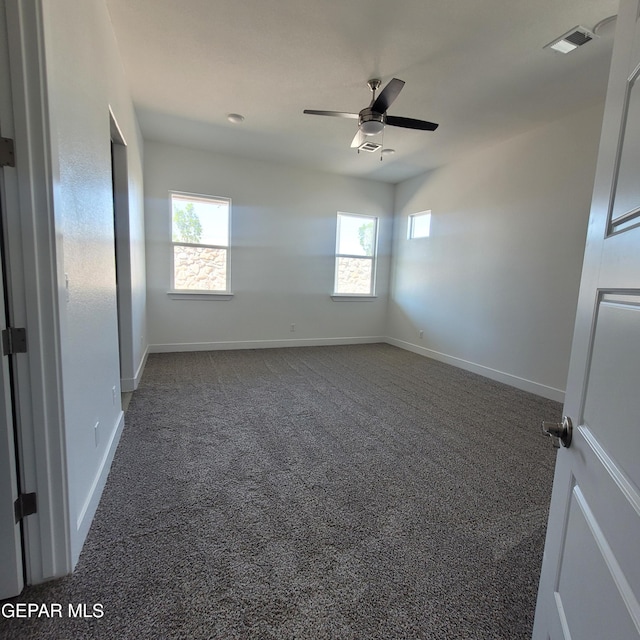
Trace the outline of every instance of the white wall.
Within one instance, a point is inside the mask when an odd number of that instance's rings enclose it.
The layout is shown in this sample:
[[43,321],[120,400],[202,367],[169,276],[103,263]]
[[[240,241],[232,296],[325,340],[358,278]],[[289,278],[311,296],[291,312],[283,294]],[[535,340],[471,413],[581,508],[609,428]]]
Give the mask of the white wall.
[[[394,187],[374,181],[343,177],[260,161],[242,159],[150,141],[145,141],[145,184],[149,337],[150,349],[157,351],[281,346],[378,340],[385,335]],[[168,197],[169,189],[232,198],[231,280],[234,297],[230,300],[175,300],[167,296],[170,281],[171,215]],[[377,298],[370,301],[334,301],[330,296],[333,287],[336,217],[338,211],[379,216],[379,255],[377,275]],[[290,331],[290,324],[295,324],[295,332]]]
[[[141,138],[119,58],[107,10],[102,0],[44,0],[43,18],[51,133],[51,145],[60,319],[61,364],[72,563],[76,562],[96,508],[123,423],[120,401],[120,373],[119,369],[110,148],[110,107],[126,141],[129,182],[128,214],[131,243],[132,278],[127,287],[132,316],[132,331],[135,337],[130,366],[137,368],[144,358],[145,292]],[[97,442],[94,427],[98,424]]]
[[[565,387],[603,107],[599,105],[487,148],[482,149],[431,173],[407,181],[397,186],[394,253],[387,334],[393,344],[441,359],[538,394],[561,400]],[[407,215],[427,209],[432,210],[431,238],[407,241]]]

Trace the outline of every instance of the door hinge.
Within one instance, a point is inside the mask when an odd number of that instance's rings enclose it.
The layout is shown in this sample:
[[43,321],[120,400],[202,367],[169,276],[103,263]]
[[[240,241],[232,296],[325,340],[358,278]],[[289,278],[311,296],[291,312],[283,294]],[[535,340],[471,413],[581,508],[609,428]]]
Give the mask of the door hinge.
[[2,349],[4,355],[10,355],[20,353],[26,353],[27,351],[26,329],[22,328],[8,328],[2,331]]
[[15,160],[14,141],[9,138],[0,138],[0,166],[2,167],[7,166],[11,167],[15,167]]
[[37,506],[36,493],[27,493],[25,494],[20,494],[14,503],[15,519],[17,525],[24,517],[37,513]]

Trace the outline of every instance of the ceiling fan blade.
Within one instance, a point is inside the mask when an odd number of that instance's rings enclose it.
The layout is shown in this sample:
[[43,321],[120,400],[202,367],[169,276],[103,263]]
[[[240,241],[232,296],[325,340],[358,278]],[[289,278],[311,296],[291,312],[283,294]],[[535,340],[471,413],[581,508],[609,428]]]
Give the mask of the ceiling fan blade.
[[412,129],[431,131],[434,131],[439,125],[431,122],[410,118],[395,116],[391,116],[387,115],[385,119],[386,124],[394,126]]
[[405,82],[394,77],[384,88],[374,101],[371,107],[371,110],[376,113],[385,113],[389,107],[397,97],[404,86]]
[[351,143],[351,148],[358,148],[366,141],[366,137],[359,128],[354,138]]
[[333,111],[317,110],[312,110],[306,109],[302,112],[306,114],[329,116],[345,118],[356,119],[359,117],[359,113],[354,113]]

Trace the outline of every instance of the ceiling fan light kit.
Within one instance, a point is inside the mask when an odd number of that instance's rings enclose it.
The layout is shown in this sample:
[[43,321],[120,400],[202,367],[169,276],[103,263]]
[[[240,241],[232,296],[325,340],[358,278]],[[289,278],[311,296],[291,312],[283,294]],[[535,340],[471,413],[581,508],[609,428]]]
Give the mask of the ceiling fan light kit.
[[359,127],[362,133],[367,136],[377,135],[383,131],[385,124],[383,115],[370,112],[372,113],[361,115]]
[[364,137],[377,135],[383,132],[386,125],[418,130],[434,131],[438,126],[438,124],[426,121],[396,116],[388,116],[387,111],[404,86],[404,81],[393,77],[376,98],[376,92],[381,84],[381,79],[371,79],[367,83],[372,93],[371,104],[357,113],[317,110],[304,110],[305,114],[358,119],[358,129],[350,147],[372,152],[381,149],[382,145],[366,141]]

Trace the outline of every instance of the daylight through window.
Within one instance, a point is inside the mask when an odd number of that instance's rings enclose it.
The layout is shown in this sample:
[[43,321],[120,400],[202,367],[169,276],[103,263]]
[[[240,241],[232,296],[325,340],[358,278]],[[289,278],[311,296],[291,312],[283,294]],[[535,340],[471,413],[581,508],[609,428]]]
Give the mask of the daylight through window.
[[334,293],[340,295],[357,295],[370,296],[374,294],[376,248],[377,240],[377,218],[363,215],[338,213],[337,220],[335,278]]
[[173,261],[172,276],[172,290],[177,291],[202,291],[220,293],[225,293],[230,291],[229,254],[229,227],[231,200],[223,198],[177,193],[171,193],[172,219],[172,257]]
[[411,239],[429,237],[430,233],[431,211],[420,212],[409,216],[408,231],[408,238]]

